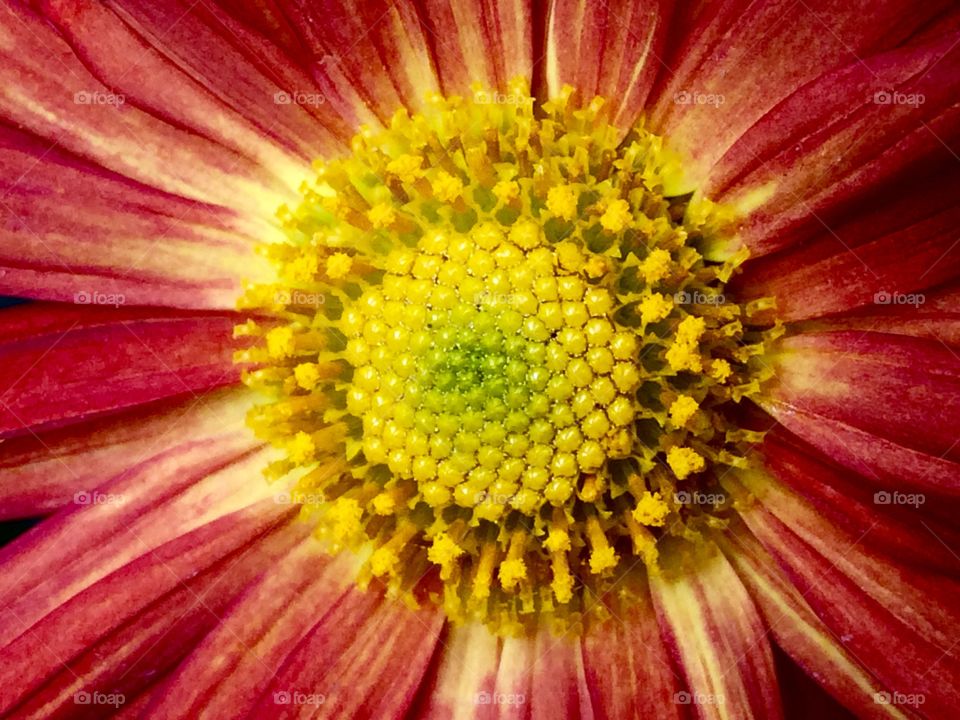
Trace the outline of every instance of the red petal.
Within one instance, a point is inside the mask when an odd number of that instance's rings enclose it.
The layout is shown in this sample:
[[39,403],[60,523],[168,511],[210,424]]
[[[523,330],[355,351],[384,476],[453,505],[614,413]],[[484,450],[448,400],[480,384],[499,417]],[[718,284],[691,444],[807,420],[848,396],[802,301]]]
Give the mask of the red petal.
[[[217,622],[216,614],[241,587],[285,549],[297,533],[286,532],[284,537],[270,539],[268,535],[284,517],[295,511],[269,502],[258,508],[233,513],[163,545],[105,577],[33,625],[22,625],[23,634],[0,651],[0,711],[8,711],[25,700],[27,705],[17,710],[24,714],[71,716],[76,712],[75,692],[132,694],[149,681],[150,674],[175,663],[203,633]],[[250,545],[265,544],[248,553]]]
[[0,316],[0,331],[5,341],[0,347],[0,408],[0,436],[19,435],[42,428],[56,427],[176,395],[193,394],[239,381],[239,369],[232,363],[232,330],[237,318],[227,315],[178,313],[118,307],[57,306],[41,304],[29,304],[5,310]]
[[[960,66],[960,35],[953,32],[922,46],[904,48],[858,61],[801,88],[757,123],[729,150],[715,167],[704,190],[712,198],[735,205],[750,206],[749,216],[741,231],[741,239],[755,256],[793,244],[834,224],[841,208],[866,190],[892,178],[928,156],[947,162],[958,155],[949,145],[960,138],[960,113],[955,103]],[[861,26],[874,27],[851,12],[851,20]],[[911,12],[897,22],[915,18]]]
[[89,491],[143,459],[159,452],[162,448],[219,436],[229,431],[224,418],[233,418],[235,428],[242,428],[244,415],[251,399],[243,391],[227,390],[199,399],[193,398],[172,400],[127,411],[118,416],[81,423],[63,429],[9,439],[0,444],[0,520],[46,514],[74,501],[76,493]]
[[831,524],[797,495],[788,502],[768,506],[765,495],[776,481],[766,477],[745,477],[749,489],[760,501],[744,505],[741,514],[750,530],[783,567],[812,608],[849,651],[888,688],[901,694],[926,697],[921,711],[929,717],[948,717],[960,701],[960,664],[956,655],[955,629],[960,625],[960,584],[941,574],[927,574],[869,551],[862,537],[854,536]]
[[485,720],[504,718],[528,717],[530,713],[530,671],[535,662],[533,641],[527,638],[502,640],[496,637],[485,627],[479,625],[455,626],[449,628],[435,669],[422,691],[423,707],[417,710],[416,717],[440,720],[456,720],[474,718]]
[[597,95],[603,96],[610,104],[611,122],[624,129],[630,128],[643,110],[656,76],[664,68],[661,60],[670,11],[669,4],[660,0],[645,0],[639,3],[625,0],[589,5],[573,0],[557,0],[550,4],[547,27],[545,69],[548,95],[556,96],[564,84],[571,84],[588,100]]
[[263,453],[250,453],[252,440],[245,429],[237,434],[180,445],[131,467],[125,473],[78,498],[75,503],[46,520],[0,550],[0,598],[10,612],[0,617],[0,644],[10,640],[39,619],[111,572],[161,545],[215,519],[273,496],[279,491],[262,480],[262,470],[269,458]]
[[[803,597],[746,528],[728,532],[730,541],[724,542],[725,552],[760,610],[773,638],[806,672],[860,718],[903,717],[899,710],[890,705],[877,702],[878,694],[886,691],[841,644],[807,604]],[[788,698],[783,699],[788,707]]]
[[[773,108],[803,85],[838,67],[860,65],[860,58],[900,43],[951,4],[946,0],[920,6],[906,0],[878,4],[869,0],[854,0],[841,4],[827,0],[811,0],[800,3],[772,0],[729,0],[710,3],[696,18],[678,17],[673,21],[684,41],[675,54],[664,58],[672,70],[652,112],[653,126],[691,159],[684,168],[690,172],[688,191],[698,186],[719,158],[759,120],[769,113],[770,119],[781,114]],[[803,109],[802,117],[810,118],[812,105]],[[778,135],[779,147],[784,146],[783,135]]]
[[[825,520],[854,537],[861,537],[865,547],[880,554],[928,571],[949,574],[956,570],[958,561],[950,548],[960,544],[960,532],[954,526],[959,503],[941,498],[924,497],[921,504],[919,496],[900,491],[903,501],[913,497],[918,501],[913,504],[886,502],[892,494],[868,479],[832,465],[816,450],[778,429],[767,435],[761,448],[765,469],[780,482],[773,485],[764,496],[764,502],[785,514],[792,509],[792,495],[787,488],[803,496]],[[935,532],[943,541],[939,543],[931,532]]]
[[295,647],[262,696],[252,717],[303,718],[334,718],[361,717],[397,719],[405,716],[430,663],[444,623],[442,612],[432,606],[414,611],[399,601],[386,598],[375,592],[366,592],[353,588],[323,616],[304,639]]
[[352,581],[348,558],[333,560],[320,553],[314,542],[303,542],[258,579],[229,611],[221,617],[219,624],[173,673],[150,707],[149,716],[155,718],[179,718],[188,715],[219,717],[242,717],[250,714],[283,662],[318,621],[341,601]]
[[45,142],[0,125],[0,188],[7,220],[0,227],[0,293],[35,298],[73,302],[78,293],[120,295],[127,304],[191,307],[235,307],[241,279],[258,280],[269,276],[266,261],[253,253],[255,241],[269,238],[272,231],[259,218],[254,222],[233,210],[199,203],[149,188],[81,160]]
[[235,150],[283,176],[284,166],[292,173],[286,182],[295,188],[307,164],[316,157],[343,150],[346,137],[332,135],[323,124],[338,126],[336,117],[319,102],[314,106],[276,102],[277,93],[288,90],[267,73],[258,58],[224,27],[225,15],[179,0],[158,4],[135,0],[118,3],[80,3],[75,0],[45,0],[45,12],[76,53],[97,76],[105,79],[115,91],[156,115]]
[[[131,102],[120,101],[120,94],[92,73],[48,22],[20,5],[4,4],[0,20],[5,32],[0,68],[0,81],[7,90],[0,99],[0,114],[8,123],[36,134],[82,158],[144,184],[197,201],[224,206],[253,217],[270,218],[281,203],[296,200],[289,182],[297,172],[288,166],[267,168],[247,155],[164,120]],[[122,27],[118,25],[99,41],[106,46],[122,41]],[[139,60],[145,62],[147,53],[140,51]]]
[[[784,321],[808,319],[864,307],[874,311],[905,309],[919,315],[926,302],[918,306],[919,296],[929,289],[956,279],[960,273],[960,246],[957,242],[955,229],[960,222],[960,209],[955,204],[960,188],[960,170],[955,169],[956,161],[950,157],[948,167],[933,166],[912,174],[909,183],[905,177],[878,189],[843,211],[838,221],[828,216],[810,241],[749,262],[730,290],[741,300],[772,296],[777,300],[777,316]],[[895,305],[893,293],[904,300],[911,294],[917,302],[905,305]]]
[[[572,720],[593,720],[598,717],[591,698],[590,683],[586,666],[587,661],[579,644],[566,637],[559,636],[547,629],[541,629],[535,637],[533,649],[534,662],[530,688],[530,697],[525,699],[529,703],[531,720],[552,720],[563,717]],[[522,705],[518,703],[514,708],[519,711]]]
[[901,304],[877,305],[868,310],[829,319],[824,322],[807,325],[817,329],[853,329],[863,331],[877,331],[894,334],[899,334],[936,341],[960,349],[960,285],[954,283],[947,286],[923,292],[924,302],[920,305]]
[[684,717],[686,709],[683,704],[676,703],[677,693],[683,689],[683,682],[672,668],[669,656],[661,638],[659,623],[649,597],[639,596],[628,615],[589,625],[583,639],[583,662],[594,710],[597,720],[614,720],[637,717],[677,718]]
[[[430,61],[429,40],[412,3],[381,0],[334,2],[327,0],[308,2],[301,0],[278,0],[279,13],[283,23],[289,22],[298,42],[289,52],[306,52],[303,62],[315,80],[328,106],[347,120],[350,128],[355,131],[361,122],[386,122],[398,108],[420,106],[426,92],[437,88],[436,74]],[[271,24],[270,18],[262,18],[263,8],[257,8],[261,20],[268,23],[264,31],[271,39],[277,31]],[[226,12],[238,13],[235,2],[220,2]]]
[[956,429],[960,411],[960,356],[940,342],[890,334],[837,331],[801,334],[784,340],[772,362],[778,378],[759,402],[788,429],[829,453],[848,443],[849,447],[837,457],[847,465],[857,460],[857,469],[870,468],[879,474],[891,472],[898,462],[903,462],[907,482],[930,485],[943,481],[946,492],[956,492],[958,476],[950,468],[960,457],[960,447],[956,442]]
[[482,0],[424,0],[421,6],[423,20],[435,59],[442,90],[447,94],[463,93],[469,90],[471,83],[479,82],[491,89],[506,90],[508,81],[516,77],[531,78],[534,60],[532,6],[530,0],[505,0],[493,3]]
[[667,644],[686,678],[688,691],[682,691],[673,698],[679,704],[693,704],[700,718],[781,718],[782,714],[771,650],[766,638],[766,631],[755,607],[746,590],[727,560],[719,553],[702,560],[686,574],[675,578],[651,577],[652,596]]

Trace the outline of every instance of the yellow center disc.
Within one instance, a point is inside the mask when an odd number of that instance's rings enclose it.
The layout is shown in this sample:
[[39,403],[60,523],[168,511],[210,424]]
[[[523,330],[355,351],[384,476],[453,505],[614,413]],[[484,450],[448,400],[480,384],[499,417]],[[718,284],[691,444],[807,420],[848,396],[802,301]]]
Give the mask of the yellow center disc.
[[502,632],[518,631],[544,616],[567,623],[631,573],[655,572],[664,547],[681,550],[723,519],[728,502],[717,481],[730,466],[744,465],[746,447],[761,436],[730,421],[736,402],[757,391],[766,374],[757,357],[775,329],[761,323],[765,303],[742,306],[725,295],[724,285],[745,256],[708,260],[710,247],[729,246],[733,221],[709,202],[665,197],[663,188],[679,169],[660,139],[638,126],[625,136],[604,122],[601,98],[577,109],[570,88],[537,110],[523,83],[515,83],[510,94],[530,101],[500,105],[461,98],[432,97],[420,115],[396,114],[387,130],[360,132],[350,157],[317,163],[317,179],[304,187],[301,207],[279,211],[289,240],[264,249],[279,270],[277,283],[249,288],[242,305],[274,318],[238,326],[238,334],[260,338],[256,346],[238,353],[238,361],[254,364],[245,381],[271,398],[250,412],[250,426],[286,453],[267,476],[301,473],[296,497],[330,551],[354,550],[365,559],[361,581],[377,577],[398,593],[427,587],[453,618],[479,618]]

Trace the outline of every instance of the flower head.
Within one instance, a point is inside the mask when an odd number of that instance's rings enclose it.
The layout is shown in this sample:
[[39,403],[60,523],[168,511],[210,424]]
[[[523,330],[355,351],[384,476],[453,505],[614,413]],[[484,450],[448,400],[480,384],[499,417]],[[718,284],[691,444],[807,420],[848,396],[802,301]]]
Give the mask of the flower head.
[[0,292],[17,297],[0,315],[0,513],[13,540],[0,551],[0,715],[12,717],[465,717],[518,714],[546,717],[801,717],[849,712],[859,717],[951,717],[960,703],[956,537],[960,331],[957,324],[960,34],[952,3],[715,0],[709,3],[455,2],[48,2],[0,4]]

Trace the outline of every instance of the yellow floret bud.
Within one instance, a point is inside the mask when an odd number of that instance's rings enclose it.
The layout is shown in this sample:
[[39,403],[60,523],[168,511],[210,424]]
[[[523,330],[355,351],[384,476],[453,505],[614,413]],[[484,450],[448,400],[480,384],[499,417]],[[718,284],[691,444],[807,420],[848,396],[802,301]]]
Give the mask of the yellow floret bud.
[[495,184],[492,191],[497,198],[501,203],[506,203],[518,197],[520,192],[520,188],[518,183],[512,180],[502,180]]
[[522,220],[514,224],[510,230],[509,236],[510,241],[522,249],[527,250],[533,249],[539,245],[541,241],[542,231],[539,224],[531,220]]
[[724,383],[731,375],[732,371],[731,367],[727,361],[722,359],[716,359],[711,362],[710,369],[710,376],[712,377],[720,383]]
[[288,445],[288,453],[291,461],[300,464],[304,463],[313,457],[316,451],[315,445],[310,435],[303,431],[299,431],[293,437]]
[[570,186],[558,186],[551,188],[548,192],[546,204],[549,211],[555,215],[565,220],[571,220],[576,216],[578,195],[576,190]]
[[678,479],[682,480],[694,473],[699,472],[705,468],[705,462],[704,458],[691,448],[681,447],[672,447],[667,454],[667,462],[673,472]]
[[638,499],[632,513],[635,520],[642,525],[649,526],[659,527],[664,525],[665,519],[669,513],[669,506],[662,498],[659,492],[655,493],[645,492]]
[[623,199],[617,199],[609,204],[600,219],[600,222],[604,229],[610,232],[619,232],[626,228],[632,219],[632,214],[629,203]]
[[669,315],[673,308],[673,303],[672,299],[659,293],[652,293],[643,298],[640,304],[641,320],[642,324],[648,324],[660,321]]
[[670,420],[675,425],[679,427],[684,426],[687,422],[696,412],[699,406],[696,400],[690,396],[682,395],[672,402],[669,410]]
[[375,228],[384,228],[389,227],[396,221],[396,212],[390,204],[382,203],[372,207],[367,213],[367,217]]
[[432,189],[437,198],[444,202],[454,202],[463,193],[463,183],[461,179],[443,170],[438,171],[431,184]]
[[387,172],[397,176],[404,183],[413,183],[422,174],[420,170],[423,162],[423,157],[406,154],[398,157],[387,164]]
[[352,257],[344,253],[335,253],[328,258],[326,262],[326,275],[332,279],[341,279],[347,276],[352,268],[353,264]]
[[295,351],[296,346],[294,332],[292,328],[288,326],[282,326],[271,329],[266,336],[267,349],[271,357],[279,359],[292,355]]
[[457,545],[457,543],[445,533],[438,533],[433,539],[431,547],[428,550],[428,559],[441,567],[441,578],[446,579],[451,574],[452,570],[456,563],[457,559],[463,555],[465,551]]
[[665,250],[659,248],[652,251],[642,263],[641,270],[645,280],[648,285],[652,285],[658,282],[667,276],[670,272],[672,259],[670,253]]
[[316,386],[320,378],[316,364],[303,363],[296,366],[294,370],[294,375],[298,385],[305,390],[313,390]]
[[525,564],[522,559],[512,559],[503,561],[499,568],[499,576],[502,587],[508,590],[514,587],[520,581],[526,579],[527,575],[527,569]]

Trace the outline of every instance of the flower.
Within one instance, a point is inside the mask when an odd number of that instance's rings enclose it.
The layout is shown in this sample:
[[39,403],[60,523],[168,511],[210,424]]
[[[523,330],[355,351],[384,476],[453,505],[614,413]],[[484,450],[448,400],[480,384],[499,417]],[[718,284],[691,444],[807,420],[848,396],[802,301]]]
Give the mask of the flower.
[[0,707],[5,715],[207,717],[575,716],[782,717],[822,690],[859,717],[948,716],[957,703],[957,417],[960,410],[956,214],[960,48],[955,9],[943,4],[722,2],[668,9],[667,3],[427,3],[49,3],[2,7],[3,209],[0,292],[33,301],[3,309],[0,509],[5,519],[45,517],[1,550]]

